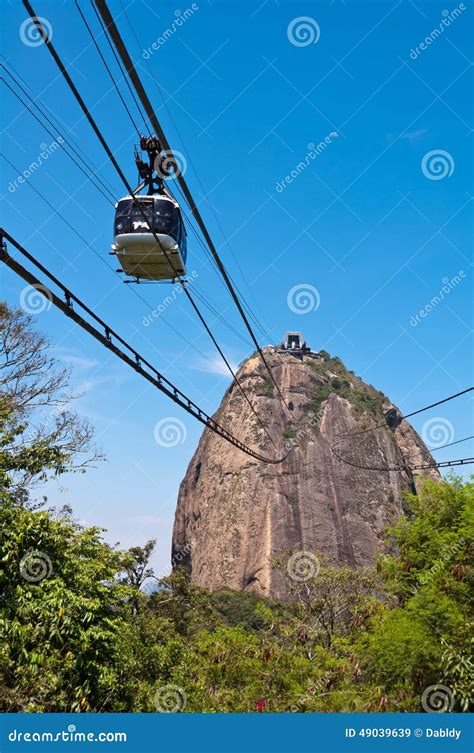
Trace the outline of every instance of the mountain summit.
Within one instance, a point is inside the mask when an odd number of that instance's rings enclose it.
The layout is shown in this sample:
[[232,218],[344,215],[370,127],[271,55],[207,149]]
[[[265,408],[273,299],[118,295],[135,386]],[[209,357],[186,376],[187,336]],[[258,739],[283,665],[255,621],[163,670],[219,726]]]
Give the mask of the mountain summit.
[[346,369],[341,360],[323,351],[313,354],[298,333],[290,333],[282,346],[263,349],[287,405],[282,401],[255,353],[241,365],[237,376],[278,449],[274,447],[239,390],[231,383],[214,418],[245,443],[268,457],[286,457],[280,464],[265,464],[251,458],[206,428],[180,487],[173,533],[173,561],[183,561],[190,568],[193,582],[214,591],[226,587],[238,590],[253,590],[262,595],[282,598],[286,596],[283,578],[271,565],[276,556],[297,552],[309,552],[328,557],[334,564],[365,565],[373,563],[387,526],[395,522],[403,512],[403,490],[415,491],[420,474],[440,478],[437,469],[410,470],[434,461],[422,440],[385,395]]

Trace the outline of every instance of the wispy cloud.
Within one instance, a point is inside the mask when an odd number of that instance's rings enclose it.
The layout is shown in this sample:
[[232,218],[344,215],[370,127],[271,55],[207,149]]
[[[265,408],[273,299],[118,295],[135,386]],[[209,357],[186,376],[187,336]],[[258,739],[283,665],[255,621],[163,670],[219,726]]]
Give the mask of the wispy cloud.
[[[203,358],[193,364],[191,368],[198,371],[229,377],[231,376],[227,366],[219,355],[213,355],[208,358]],[[239,369],[239,364],[228,357],[227,359],[235,373]]]
[[81,396],[83,396],[91,392],[96,388],[104,384],[110,384],[111,380],[109,376],[104,376],[95,378],[85,379],[77,385],[77,390]]
[[422,128],[411,131],[405,132],[401,134],[387,133],[387,139],[392,142],[396,140],[396,139],[405,140],[412,142],[416,141],[420,139],[429,132],[427,128]]
[[412,141],[419,139],[427,133],[428,133],[428,129],[426,128],[421,128],[423,129],[418,129],[410,132],[404,133],[398,137],[401,139]]
[[85,369],[83,370],[94,368],[98,366],[99,362],[93,359],[84,358],[82,355],[73,349],[62,349],[61,350],[57,349],[52,349],[55,355],[58,360],[63,362],[79,369]]
[[71,355],[65,355],[61,357],[62,361],[82,369],[90,369],[98,366],[98,362],[94,360]]

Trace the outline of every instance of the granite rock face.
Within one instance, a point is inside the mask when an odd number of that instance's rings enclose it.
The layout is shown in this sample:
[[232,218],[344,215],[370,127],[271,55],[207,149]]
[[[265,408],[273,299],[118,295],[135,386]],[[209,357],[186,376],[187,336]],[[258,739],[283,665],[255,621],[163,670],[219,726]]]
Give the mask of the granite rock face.
[[240,368],[238,377],[278,448],[273,446],[238,389],[230,385],[215,418],[241,440],[264,455],[275,458],[289,453],[284,461],[275,465],[256,461],[205,428],[180,488],[173,534],[173,555],[185,551],[184,561],[190,569],[193,582],[213,591],[225,587],[237,590],[253,590],[267,597],[286,598],[283,578],[271,565],[275,557],[287,552],[308,551],[328,557],[332,562],[359,565],[371,564],[382,545],[385,528],[397,520],[403,510],[402,490],[415,490],[421,474],[439,478],[437,470],[410,471],[412,467],[433,462],[425,444],[406,420],[401,421],[395,408],[385,396],[346,370],[339,358],[332,358],[324,351],[297,357],[270,347],[265,352],[290,411],[283,404],[267,375],[259,358],[253,355]]

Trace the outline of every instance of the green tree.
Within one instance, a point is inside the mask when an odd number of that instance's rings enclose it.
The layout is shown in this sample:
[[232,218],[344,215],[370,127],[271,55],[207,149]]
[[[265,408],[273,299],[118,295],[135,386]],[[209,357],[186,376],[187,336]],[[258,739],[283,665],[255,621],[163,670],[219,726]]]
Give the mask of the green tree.
[[104,457],[93,444],[93,429],[88,421],[78,416],[73,407],[75,398],[69,389],[70,371],[59,364],[57,359],[51,355],[48,340],[34,329],[32,318],[21,310],[10,308],[5,302],[0,302],[0,417],[2,436],[0,466],[0,481],[9,488],[9,493],[23,504],[28,503],[33,488],[45,481],[50,473],[57,475],[70,471],[82,471]]
[[54,711],[107,710],[117,695],[117,642],[129,591],[114,579],[122,564],[122,557],[101,540],[100,529],[83,527],[68,519],[56,519],[48,512],[32,511],[4,498],[0,511],[0,522],[3,534],[0,546],[0,587],[1,593],[0,636],[1,654],[0,704],[3,711]]
[[370,629],[362,638],[359,645],[370,677],[391,689],[421,691],[428,686],[441,683],[450,688],[456,709],[466,711],[473,702],[474,674],[471,660],[473,627],[471,594],[474,572],[472,564],[474,499],[473,483],[465,483],[453,476],[442,483],[426,480],[419,495],[408,495],[409,514],[400,521],[389,534],[397,548],[397,554],[385,557],[379,566],[387,589],[395,601],[391,607],[380,607],[372,618]]

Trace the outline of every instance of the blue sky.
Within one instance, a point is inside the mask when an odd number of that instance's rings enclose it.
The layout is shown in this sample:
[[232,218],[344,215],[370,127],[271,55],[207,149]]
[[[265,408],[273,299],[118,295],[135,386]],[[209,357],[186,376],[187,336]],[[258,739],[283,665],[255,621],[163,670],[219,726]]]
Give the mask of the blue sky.
[[[406,413],[472,384],[469,334],[472,323],[472,129],[471,9],[462,3],[414,2],[247,2],[221,1],[176,4],[109,0],[111,8],[173,148],[184,155],[187,179],[229,271],[277,343],[287,329],[301,329],[312,347],[339,355],[348,367],[388,395]],[[53,150],[25,183],[14,182],[53,140],[2,85],[3,125],[2,150],[16,169],[2,162],[5,228],[206,411],[216,410],[228,381],[217,356],[181,294],[156,318],[147,319],[171,291],[163,285],[139,287],[143,302],[109,270],[113,209],[61,150]],[[52,503],[71,502],[79,519],[109,528],[109,540],[128,546],[158,538],[157,569],[168,564],[172,522],[178,489],[202,428],[52,308],[37,315],[37,326],[49,335],[58,357],[73,367],[73,384],[83,395],[76,408],[92,419],[109,462],[83,476],[71,476],[48,489]],[[129,179],[136,183],[132,149],[138,139],[72,2],[35,0],[33,9],[49,23],[55,45]],[[118,198],[126,192],[44,46],[32,42],[22,4],[3,1],[3,61],[12,64],[36,98],[61,120],[61,132],[80,146]],[[194,272],[195,284],[246,338],[242,323],[200,246],[189,236],[188,272]],[[472,432],[472,402],[463,397],[413,420],[419,433],[434,431],[424,422],[437,418],[446,437],[457,441]],[[208,312],[212,327],[235,365],[253,350]],[[183,422],[182,443],[170,449],[155,442],[156,422],[168,417]],[[287,303],[291,289],[317,289],[318,308],[299,314]],[[2,269],[2,288],[11,304],[18,303],[25,283]],[[93,246],[94,254],[33,191],[34,185]],[[88,3],[80,3],[116,76],[117,70]],[[437,452],[440,460],[473,455],[472,442]],[[423,317],[419,314],[436,295],[440,299]],[[133,103],[122,81],[120,86],[134,115]],[[308,146],[326,141],[317,154]]]

